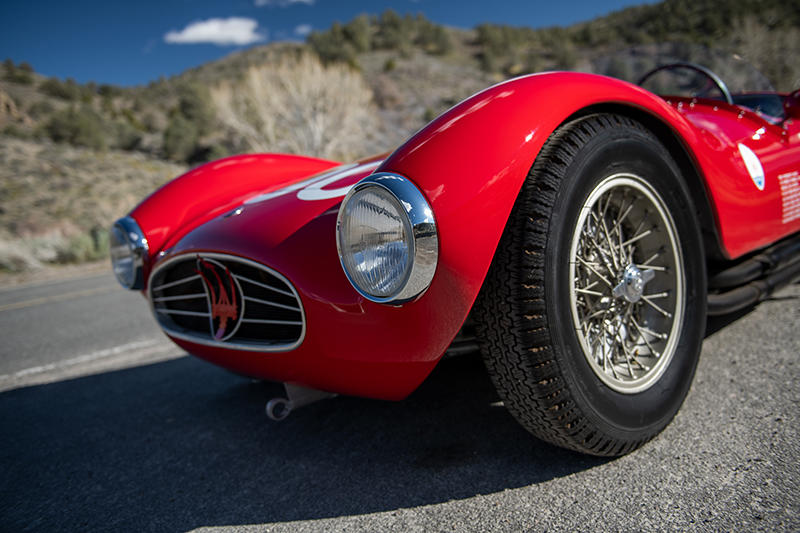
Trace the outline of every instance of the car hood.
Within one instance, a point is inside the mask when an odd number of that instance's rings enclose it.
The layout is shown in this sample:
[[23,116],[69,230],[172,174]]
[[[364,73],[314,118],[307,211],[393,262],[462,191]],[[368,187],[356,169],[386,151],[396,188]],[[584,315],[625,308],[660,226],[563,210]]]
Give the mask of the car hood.
[[300,257],[305,257],[331,247],[335,250],[335,221],[342,199],[353,185],[376,169],[382,163],[382,158],[373,158],[368,160],[339,166],[277,190],[252,196],[237,207],[204,223],[186,234],[161,254],[159,261],[184,253],[218,252],[241,256],[258,261],[280,270],[282,265],[287,268]]

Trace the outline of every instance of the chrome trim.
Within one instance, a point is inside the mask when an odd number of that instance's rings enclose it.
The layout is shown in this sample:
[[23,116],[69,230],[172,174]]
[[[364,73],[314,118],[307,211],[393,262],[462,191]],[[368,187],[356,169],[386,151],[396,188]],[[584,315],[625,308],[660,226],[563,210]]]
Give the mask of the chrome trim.
[[297,307],[294,307],[285,305],[256,298],[244,296],[243,299],[249,301],[263,305],[269,306],[282,309],[293,311],[297,311],[301,310]]
[[152,288],[151,291],[162,290],[168,288],[199,279],[202,277],[198,274],[193,276],[165,284],[163,284],[157,287]]
[[241,322],[244,323],[265,324],[286,325],[302,325],[302,322],[298,321],[269,320],[265,319],[242,319]]
[[[336,244],[341,266],[348,280],[358,293],[370,301],[384,304],[399,305],[415,299],[427,290],[433,279],[438,263],[438,231],[432,209],[423,194],[409,179],[394,173],[381,172],[369,175],[354,185],[345,197],[339,210],[336,227]],[[360,288],[347,270],[342,255],[341,231],[342,215],[345,211],[344,207],[355,193],[369,187],[379,187],[390,193],[397,201],[404,211],[411,229],[410,254],[411,266],[405,280],[394,294],[387,297],[377,297]]]
[[134,269],[133,279],[130,284],[123,281],[117,273],[115,266],[120,254],[115,252],[115,247],[111,246],[110,253],[112,265],[112,269],[118,282],[125,288],[133,290],[141,290],[144,286],[143,268],[144,258],[148,255],[149,249],[147,239],[135,220],[130,215],[117,220],[112,226],[110,233],[110,243],[114,243],[114,229],[119,229],[127,241],[119,246],[127,245],[128,249],[127,251],[132,257]]
[[[151,310],[161,328],[171,337],[202,345],[237,350],[257,352],[282,352],[294,350],[304,342],[307,329],[306,317],[301,299],[293,284],[282,274],[258,262],[232,255],[217,253],[183,253],[170,258],[156,266],[151,273],[149,279],[153,280],[156,274],[173,263],[191,258],[201,257],[205,259],[232,261],[241,263],[267,272],[283,281],[290,288],[291,292],[284,291],[256,282],[245,277],[234,275],[235,281],[246,281],[267,289],[271,289],[288,296],[294,297],[299,306],[290,310],[299,311],[302,321],[286,325],[301,325],[301,331],[296,341],[290,344],[280,344],[240,343],[207,339],[168,328],[158,319],[157,314],[160,310],[155,308],[153,297],[153,292],[179,283],[191,278],[187,278],[153,288],[148,288],[147,295]],[[250,321],[242,315],[240,322],[245,323]],[[191,279],[199,278],[199,275]]]
[[[663,199],[644,177],[628,173],[619,173],[607,177],[595,186],[581,207],[571,240],[569,268],[570,305],[574,329],[586,361],[598,378],[611,389],[622,394],[636,394],[644,391],[656,384],[675,357],[685,314],[685,268],[677,229]],[[641,286],[630,292],[625,289],[626,275],[633,271],[640,272]],[[635,264],[636,250],[644,244],[650,257],[637,258],[645,264]],[[629,235],[624,235],[627,222],[634,215],[640,219]],[[646,285],[659,292],[642,294]],[[666,304],[661,299],[670,297]]]
[[155,313],[167,314],[171,314],[187,316],[206,317],[210,317],[211,313],[203,313],[192,311],[188,311],[172,309],[155,309]]
[[159,302],[176,301],[193,299],[202,298],[207,298],[207,293],[198,294],[183,295],[179,296],[163,297],[154,298],[154,302]]
[[291,293],[250,279],[243,276],[238,275],[234,274],[233,276],[240,281],[244,281],[268,290],[274,291],[274,292],[288,296],[296,296]]

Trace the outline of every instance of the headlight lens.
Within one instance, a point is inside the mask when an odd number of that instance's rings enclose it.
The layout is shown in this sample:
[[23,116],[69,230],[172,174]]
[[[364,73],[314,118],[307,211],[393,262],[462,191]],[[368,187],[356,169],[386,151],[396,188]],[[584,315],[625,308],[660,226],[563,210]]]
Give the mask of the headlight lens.
[[354,194],[343,208],[344,212],[340,232],[342,261],[346,270],[351,276],[354,283],[376,298],[386,298],[395,293],[407,276],[410,264],[410,229],[407,217],[403,216],[402,208],[394,197],[386,190],[379,187],[365,187]]
[[337,222],[337,244],[343,269],[354,288],[367,299],[381,303],[402,303],[417,297],[430,285],[438,259],[438,237],[432,211],[421,192],[407,179],[396,174],[378,173],[367,177],[354,186],[342,203]]
[[109,231],[110,251],[112,268],[117,279],[122,286],[129,289],[143,289],[143,259],[147,252],[147,241],[137,223],[130,216],[117,220]]

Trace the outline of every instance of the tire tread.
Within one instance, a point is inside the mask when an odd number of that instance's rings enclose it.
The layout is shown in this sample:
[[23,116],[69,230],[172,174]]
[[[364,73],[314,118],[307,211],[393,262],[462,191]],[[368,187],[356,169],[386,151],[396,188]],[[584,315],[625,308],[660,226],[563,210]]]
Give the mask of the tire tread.
[[549,225],[560,186],[569,165],[579,151],[601,130],[623,126],[633,128],[648,136],[655,138],[644,126],[626,117],[614,115],[600,114],[580,118],[564,125],[550,136],[528,174],[498,247],[495,257],[473,311],[483,358],[491,379],[512,415],[527,429],[537,437],[552,444],[592,455],[613,456],[625,454],[650,440],[653,435],[638,440],[624,441],[602,434],[579,408],[565,384],[552,347],[553,343],[548,325],[544,289],[544,274]]

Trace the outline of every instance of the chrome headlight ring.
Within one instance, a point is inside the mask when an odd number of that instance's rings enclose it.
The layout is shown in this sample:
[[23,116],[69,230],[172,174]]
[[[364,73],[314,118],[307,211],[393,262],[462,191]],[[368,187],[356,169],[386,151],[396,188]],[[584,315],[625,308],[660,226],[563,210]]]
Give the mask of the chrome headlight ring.
[[118,281],[123,287],[133,290],[140,290],[144,287],[143,270],[144,259],[148,252],[148,242],[139,226],[132,217],[128,216],[116,221],[111,227],[109,240],[112,268]]
[[[353,186],[342,202],[337,219],[336,243],[341,265],[349,281],[359,294],[372,302],[397,305],[413,300],[423,293],[431,284],[438,262],[438,230],[431,207],[420,190],[408,178],[392,173],[375,173],[363,179]],[[394,231],[394,241],[385,235],[391,231],[378,231],[388,227]],[[376,222],[383,224],[383,228],[377,228]]]

